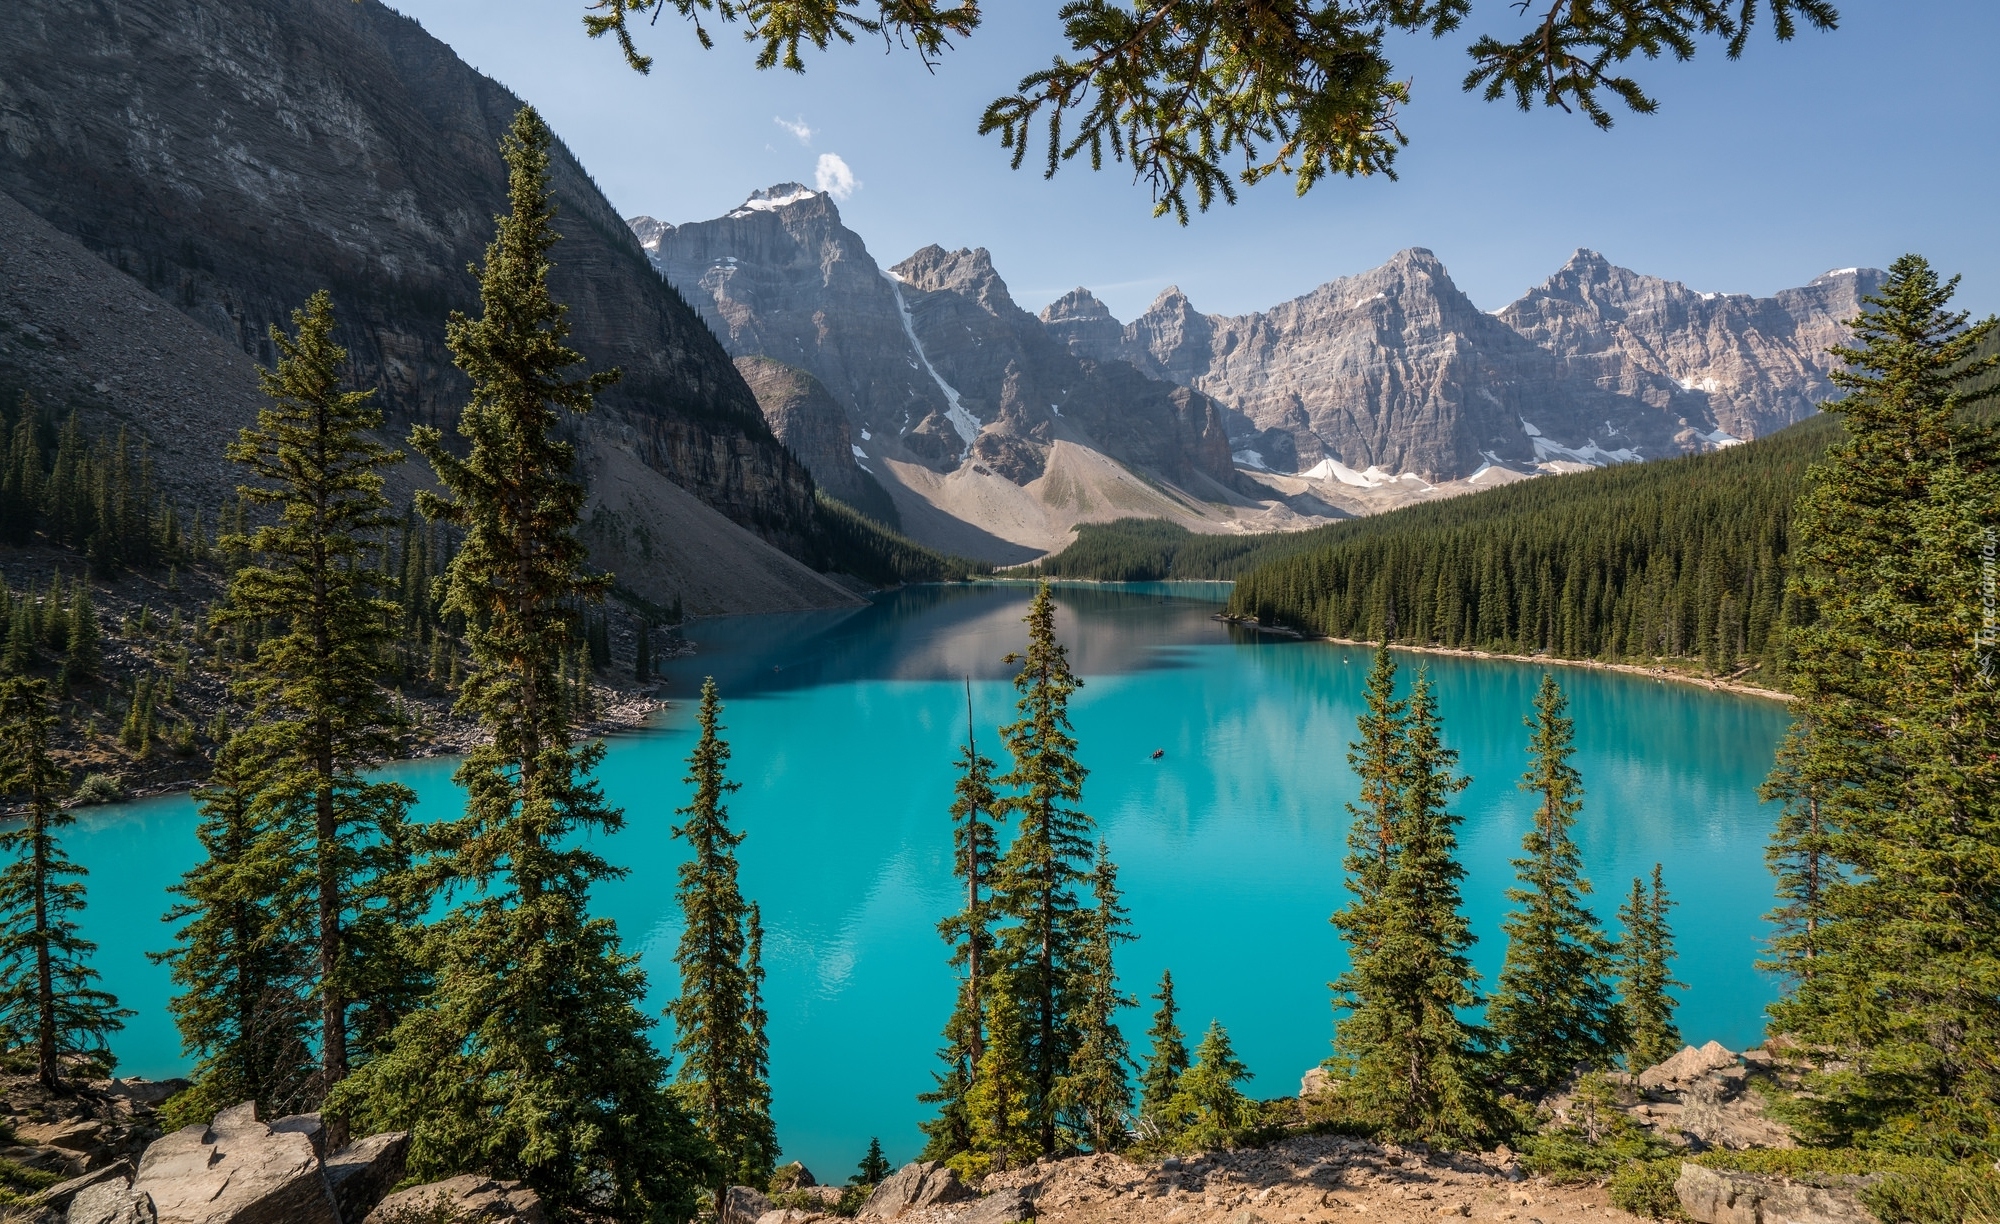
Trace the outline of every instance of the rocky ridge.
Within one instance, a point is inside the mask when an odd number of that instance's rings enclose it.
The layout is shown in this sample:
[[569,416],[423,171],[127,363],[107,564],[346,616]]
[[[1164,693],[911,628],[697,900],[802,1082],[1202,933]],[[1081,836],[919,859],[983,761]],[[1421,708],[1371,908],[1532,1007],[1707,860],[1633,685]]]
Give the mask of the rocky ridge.
[[1879,284],[1879,271],[1848,269],[1768,299],[1695,293],[1684,286],[1616,268],[1595,252],[1580,251],[1555,277],[1494,315],[1482,313],[1458,290],[1432,252],[1413,247],[1371,271],[1333,281],[1268,311],[1239,316],[1204,315],[1176,288],[1167,289],[1137,320],[1121,325],[1087,289],[1074,290],[1042,311],[1044,325],[1076,351],[1127,362],[1150,376],[1203,390],[1232,409],[1231,435],[1238,459],[1250,467],[1302,474],[1320,465],[1344,483],[1365,488],[1368,468],[1392,479],[1408,472],[1432,482],[1463,478],[1491,464],[1525,472],[1662,457],[1733,444],[1800,420],[1831,392],[1827,346],[1845,338],[1841,321],[1858,313],[1860,296]]
[[1829,378],[1833,363],[1826,350],[1851,339],[1841,322],[1861,313],[1863,297],[1879,288],[1884,275],[1879,270],[1852,268],[1827,273],[1801,288],[1783,290],[1770,298],[1697,292],[1682,284],[1618,268],[1596,252],[1582,248],[1548,280],[1499,312],[1497,317],[1559,359],[1571,378],[1587,380],[1599,390],[1639,399],[1657,410],[1739,439],[1756,438],[1812,415],[1819,403],[1840,394]]

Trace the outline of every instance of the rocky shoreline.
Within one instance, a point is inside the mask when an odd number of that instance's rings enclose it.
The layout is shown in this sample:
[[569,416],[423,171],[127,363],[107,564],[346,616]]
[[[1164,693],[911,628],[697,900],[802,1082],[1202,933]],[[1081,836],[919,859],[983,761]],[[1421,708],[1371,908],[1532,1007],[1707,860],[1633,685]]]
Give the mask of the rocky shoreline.
[[[1464,648],[1390,643],[1389,649],[1404,652],[1616,672],[1699,687],[1751,697],[1789,703],[1794,697],[1785,692],[1742,683],[1727,677],[1698,676],[1661,666],[1608,663],[1597,660],[1560,658],[1542,655],[1521,655]],[[1372,648],[1380,644],[1372,641],[1308,634],[1284,627],[1261,625],[1253,618],[1218,613],[1211,619],[1257,632],[1301,640]]]

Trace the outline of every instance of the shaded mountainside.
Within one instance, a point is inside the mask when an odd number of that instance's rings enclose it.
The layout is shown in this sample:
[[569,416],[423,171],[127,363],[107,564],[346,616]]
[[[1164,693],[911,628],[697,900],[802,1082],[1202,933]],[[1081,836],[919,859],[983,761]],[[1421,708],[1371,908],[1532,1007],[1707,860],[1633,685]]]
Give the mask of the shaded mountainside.
[[[0,12],[0,189],[233,347],[268,362],[266,330],[321,286],[333,291],[357,383],[379,388],[392,438],[419,422],[451,427],[466,387],[443,343],[447,312],[478,309],[468,263],[479,258],[507,199],[497,140],[521,102],[408,20],[373,0],[112,0],[85,23],[52,0],[18,0]],[[788,558],[762,555],[767,543],[813,565],[830,564],[810,475],[770,431],[751,391],[701,319],[653,272],[637,242],[573,157],[558,147],[553,168],[562,234],[550,287],[570,308],[573,342],[595,370],[617,366],[624,375],[580,430],[587,480],[600,475],[602,457],[620,452],[621,515],[655,538],[688,529],[722,550],[724,574],[709,576],[710,610],[760,610],[771,589],[737,599],[726,571],[737,565],[783,577],[781,607],[827,606],[853,597]],[[114,383],[108,405],[137,419],[162,456],[201,456],[223,445],[200,412],[122,399]],[[639,550],[608,548],[597,560],[618,569],[652,568],[647,586],[665,592],[680,581]],[[10,319],[54,334],[63,319]],[[678,489],[639,489],[628,480],[669,482]],[[727,522],[691,522],[717,511]]]
[[[1073,524],[1139,513],[1170,518],[1207,531],[1270,529],[1311,521],[1241,477],[1233,465],[1222,407],[1203,394],[1071,352],[1014,301],[985,251],[926,247],[888,270],[877,264],[858,235],[846,228],[831,197],[794,183],[761,190],[722,218],[676,226],[643,216],[629,222],[661,273],[693,302],[737,358],[764,358],[810,374],[847,413],[848,450],[814,443],[807,464],[830,490],[852,484],[857,470],[886,488],[904,531],[936,547],[1007,561],[1024,560],[1065,541]],[[756,383],[767,420],[791,419],[799,397],[770,379]]]

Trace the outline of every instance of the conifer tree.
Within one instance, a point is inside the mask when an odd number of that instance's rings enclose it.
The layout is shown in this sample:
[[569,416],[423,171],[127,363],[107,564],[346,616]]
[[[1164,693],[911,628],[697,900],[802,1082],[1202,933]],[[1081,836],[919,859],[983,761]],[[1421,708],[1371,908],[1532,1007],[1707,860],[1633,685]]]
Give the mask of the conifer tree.
[[389,886],[384,847],[397,839],[413,792],[400,784],[370,781],[363,771],[393,754],[396,718],[380,680],[380,661],[395,638],[397,607],[379,592],[380,572],[369,560],[377,539],[392,524],[381,472],[403,458],[369,436],[383,421],[371,392],[339,389],[347,351],[333,340],[334,310],[330,295],[320,290],[291,315],[295,334],[269,329],[278,364],[260,375],[267,404],[226,452],[251,479],[237,491],[245,503],[275,510],[275,521],[258,527],[242,542],[255,561],[236,570],[215,623],[274,625],[234,684],[238,699],[253,712],[240,733],[243,764],[255,762],[254,803],[265,805],[290,877],[279,886],[310,896],[314,968],[307,985],[318,1011],[319,1093],[339,1082],[349,1071],[353,1012],[384,1004],[361,996],[355,976],[360,965],[399,954],[398,944],[365,943],[364,935],[382,930],[368,912],[381,906]]
[[575,533],[585,492],[573,478],[574,450],[558,434],[613,375],[572,373],[582,358],[566,345],[566,311],[547,290],[555,207],[550,178],[551,134],[532,108],[523,107],[503,140],[511,203],[479,270],[482,316],[451,316],[446,340],[473,388],[459,421],[464,457],[433,428],[414,430],[411,444],[430,462],[445,493],[420,497],[423,513],[463,534],[446,580],[446,610],[462,617],[473,666],[457,708],[477,718],[491,738],[468,754],[455,777],[468,791],[465,814],[435,826],[429,870],[443,877],[455,903],[425,942],[435,982],[427,1004],[397,1025],[389,1049],[339,1086],[330,1105],[366,1127],[411,1130],[410,1174],[425,1176],[472,1170],[527,1182],[552,1212],[628,1221],[687,1218],[710,1175],[700,1140],[666,1085],[667,1064],[647,1036],[656,1022],[640,1009],[646,979],[609,920],[588,914],[590,887],[619,871],[591,848],[624,824],[592,778],[603,744],[575,745],[561,700],[558,665],[574,642],[575,608],[606,585],[583,571],[585,552]]
[[1184,1036],[1177,1023],[1178,1009],[1170,970],[1163,970],[1159,988],[1151,997],[1161,1004],[1154,1014],[1148,1033],[1151,1042],[1145,1068],[1140,1077],[1140,1111],[1143,1117],[1156,1118],[1166,1110],[1178,1088],[1180,1080],[1190,1065]]
[[1515,907],[1502,922],[1509,941],[1496,991],[1487,1009],[1492,1035],[1503,1044],[1502,1069],[1509,1082],[1530,1094],[1541,1095],[1563,1082],[1577,1068],[1605,1069],[1625,1046],[1625,1022],[1613,990],[1617,950],[1582,901],[1591,892],[1571,830],[1582,804],[1582,779],[1568,761],[1574,750],[1566,698],[1550,674],[1544,673],[1530,719],[1532,764],[1520,787],[1539,796],[1531,828],[1523,842],[1524,856],[1513,861],[1520,886],[1506,892]]
[[1011,962],[1003,959],[995,966],[986,1003],[986,1033],[982,1054],[964,1098],[971,1139],[967,1150],[950,1161],[962,1176],[971,1178],[1033,1162],[1042,1151],[1030,1054],[1031,1031]]
[[65,664],[71,679],[89,679],[98,675],[102,667],[101,630],[87,584],[80,581],[74,584],[68,621]]
[[1667,913],[1674,904],[1664,888],[1661,864],[1655,863],[1649,889],[1644,879],[1635,877],[1630,896],[1619,912],[1624,934],[1621,940],[1621,996],[1628,1027],[1626,1050],[1628,1068],[1635,1072],[1658,1064],[1682,1049],[1682,1036],[1674,1021],[1676,1004],[1669,991],[1686,985],[1671,977],[1671,963],[1676,953]]
[[1468,953],[1475,939],[1459,905],[1464,870],[1457,859],[1459,817],[1449,803],[1471,780],[1456,774],[1457,752],[1444,746],[1428,673],[1421,673],[1406,705],[1400,748],[1403,764],[1395,803],[1393,860],[1379,898],[1379,920],[1371,928],[1378,941],[1371,950],[1355,946],[1353,966],[1338,984],[1351,1015],[1336,1029],[1336,1053],[1349,1076],[1341,1092],[1360,1115],[1391,1133],[1446,1147],[1481,1142],[1499,1129],[1499,1108],[1488,1080],[1483,1033],[1461,1015],[1482,1003]]
[[[2000,521],[2000,442],[1993,430],[1959,420],[1960,409],[1993,395],[1992,379],[1966,382],[2000,362],[1976,353],[1997,326],[1948,309],[1955,287],[1914,254],[1898,259],[1854,326],[1855,345],[1833,349],[1845,398],[1822,406],[1842,419],[1845,436],[1810,473],[1796,512],[1791,596],[1811,614],[1789,637],[1798,732],[1770,785],[1791,803],[1773,850],[1794,918],[1775,948],[1791,989],[1771,1010],[1775,1029],[1832,1052],[1836,1066],[1814,1080],[1802,1109],[1807,1137],[1820,1142],[1882,1145],[1955,1157],[1989,1151],[2000,1122],[2000,859],[2000,761],[1993,749],[2000,712],[1987,582]],[[1827,869],[1804,908],[1807,867]]]
[[1122,1145],[1133,1104],[1129,1075],[1133,1067],[1127,1043],[1115,1019],[1118,1011],[1137,1002],[1119,990],[1115,968],[1116,945],[1134,940],[1117,881],[1117,868],[1109,858],[1107,845],[1100,840],[1091,877],[1093,905],[1081,914],[1082,939],[1076,960],[1072,1020],[1079,1035],[1067,1070],[1057,1086],[1056,1099],[1070,1132],[1093,1151],[1106,1151]]
[[954,872],[965,884],[966,907],[938,923],[939,932],[953,952],[949,963],[965,975],[944,1032],[946,1046],[939,1052],[946,1069],[933,1075],[937,1085],[918,1099],[938,1106],[938,1116],[922,1125],[927,1137],[925,1159],[942,1160],[971,1147],[971,1130],[964,1099],[984,1054],[985,990],[994,950],[992,897],[987,893],[998,853],[995,823],[999,817],[992,783],[994,762],[977,751],[969,677],[966,682],[968,737],[961,754],[950,814],[953,820]]
[[1794,718],[1777,752],[1773,770],[1759,789],[1760,799],[1782,805],[1765,855],[1780,905],[1766,916],[1773,926],[1769,955],[1758,966],[1796,980],[1811,977],[1821,942],[1821,928],[1829,919],[1828,898],[1838,871],[1833,828],[1822,806],[1841,769],[1829,738],[1818,731],[1815,709],[1803,701],[1794,701]]
[[1176,1147],[1213,1150],[1232,1147],[1251,1117],[1251,1101],[1236,1085],[1254,1077],[1234,1052],[1229,1036],[1219,1021],[1212,1020],[1195,1052],[1193,1063],[1180,1079],[1179,1086],[1168,1112],[1177,1125],[1174,1132]]
[[46,681],[16,677],[0,683],[0,792],[25,800],[25,819],[0,833],[0,850],[13,858],[0,873],[0,1029],[14,1046],[32,1048],[41,1085],[51,1090],[62,1089],[64,1061],[78,1057],[106,1072],[113,1065],[106,1039],[134,1012],[120,1008],[115,997],[94,985],[100,976],[88,963],[97,946],[79,935],[75,916],[85,908],[83,870],[62,852],[56,833],[75,819],[60,803],[68,788],[66,775],[49,756],[49,731],[55,724]]
[[1077,807],[1087,771],[1080,764],[1068,714],[1068,700],[1081,684],[1069,667],[1066,650],[1055,636],[1053,600],[1047,582],[1041,584],[1028,612],[1029,644],[1026,653],[1006,656],[1021,667],[1015,678],[1020,718],[1000,729],[1014,765],[997,783],[1012,790],[999,804],[1002,811],[1017,818],[1015,838],[997,866],[994,879],[995,907],[1013,921],[1001,937],[1001,957],[1008,965],[1022,1015],[1032,1118],[1041,1155],[1057,1150],[1055,1085],[1066,1071],[1077,1040],[1070,991],[1080,939],[1077,890],[1092,858],[1092,820]]
[[871,1137],[868,1148],[857,1168],[857,1172],[849,1178],[850,1184],[861,1186],[873,1186],[884,1180],[891,1171],[891,1166],[884,1153],[878,1137]]
[[717,1214],[728,1185],[767,1183],[777,1152],[765,1079],[755,977],[761,973],[749,947],[754,912],[739,892],[735,849],[745,835],[730,828],[725,798],[741,786],[725,776],[731,749],[721,737],[719,697],[712,677],[704,682],[697,718],[700,734],[688,760],[694,793],[674,834],[688,843],[691,855],[679,868],[679,898],[685,923],[675,957],[680,973],[680,994],[668,1009],[677,1033],[675,1049],[681,1056],[677,1086],[683,1104],[716,1151],[718,1176],[712,1187]]
[[220,748],[210,780],[194,793],[202,816],[195,832],[206,855],[171,890],[178,899],[163,921],[178,923],[174,949],[152,957],[169,965],[178,992],[169,1004],[185,1052],[196,1060],[193,1089],[206,1116],[246,1099],[258,1103],[260,1115],[281,1116],[306,1107],[317,1068],[311,1044],[316,1015],[307,981],[314,952],[308,925],[290,920],[293,896],[285,886],[292,868],[270,808],[252,802],[259,770],[245,758],[244,746],[232,738]]
[[1349,743],[1349,764],[1361,781],[1359,804],[1347,804],[1351,819],[1343,868],[1351,901],[1331,918],[1349,949],[1350,969],[1332,984],[1336,1009],[1350,1013],[1336,1027],[1336,1057],[1353,1076],[1364,1053],[1379,1049],[1393,1059],[1398,1020],[1394,999],[1379,997],[1373,977],[1383,942],[1390,932],[1389,885],[1400,855],[1401,817],[1407,768],[1407,702],[1394,698],[1397,665],[1386,645],[1378,648],[1364,684],[1364,709],[1357,722],[1360,739]]

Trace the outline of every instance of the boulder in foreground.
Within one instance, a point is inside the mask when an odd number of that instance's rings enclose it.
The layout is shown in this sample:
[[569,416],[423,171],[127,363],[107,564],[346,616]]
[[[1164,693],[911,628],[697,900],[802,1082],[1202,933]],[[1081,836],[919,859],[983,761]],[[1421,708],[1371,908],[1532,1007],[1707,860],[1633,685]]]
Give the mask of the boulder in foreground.
[[956,1171],[941,1162],[911,1162],[880,1183],[860,1210],[860,1218],[894,1220],[909,1211],[963,1201],[975,1197],[975,1192],[960,1180]]
[[1694,1163],[1683,1163],[1675,1192],[1686,1215],[1700,1224],[1879,1224],[1851,1190],[1802,1185],[1777,1178],[1708,1168]]
[[492,1224],[547,1224],[538,1196],[519,1183],[469,1174],[406,1189],[387,1197],[369,1213],[362,1224],[400,1224],[405,1220],[430,1220],[439,1215],[451,1220]]

